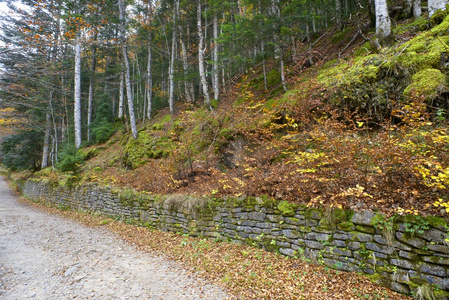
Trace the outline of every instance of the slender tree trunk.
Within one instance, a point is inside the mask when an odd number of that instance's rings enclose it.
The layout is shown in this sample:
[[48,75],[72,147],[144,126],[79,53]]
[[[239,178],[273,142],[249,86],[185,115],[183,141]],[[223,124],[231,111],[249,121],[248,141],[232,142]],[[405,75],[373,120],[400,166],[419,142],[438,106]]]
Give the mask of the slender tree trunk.
[[439,9],[443,10],[443,12],[446,8],[446,4],[449,2],[446,0],[430,0],[428,1],[429,17],[430,17]]
[[176,32],[177,28],[176,23],[176,18],[178,10],[179,4],[179,0],[178,0],[176,1],[175,2],[175,6],[173,16],[173,21],[174,25],[173,28],[172,40],[171,55],[169,69],[169,102],[170,112],[173,117],[174,111],[174,63],[176,56]]
[[47,113],[46,116],[46,121],[45,132],[43,150],[41,168],[43,169],[47,167],[48,166],[49,148],[50,141],[51,137],[51,117],[50,113]]
[[295,36],[292,36],[291,39],[292,39],[291,44],[292,42],[292,59],[295,65],[298,61],[299,61],[297,49],[297,41]]
[[79,36],[76,41],[75,52],[75,71],[74,94],[74,112],[75,134],[75,145],[78,150],[81,145],[82,140],[81,133],[81,41]]
[[412,14],[412,12],[413,0],[404,0],[403,3],[403,8],[401,16],[403,18],[410,18]]
[[139,61],[140,61],[138,56],[136,52],[136,64],[138,77],[136,89],[137,99],[137,104],[138,110],[137,108],[138,115],[138,119],[142,119],[142,122],[145,122],[146,112],[145,113],[146,105],[144,93],[142,90],[142,78],[143,78],[141,69]]
[[390,19],[388,13],[387,3],[386,0],[375,0],[376,23],[376,35],[380,40],[384,40],[391,35],[391,24]]
[[214,99],[217,103],[218,102],[219,98],[219,92],[220,88],[219,83],[219,55],[218,34],[218,20],[216,12],[214,15],[213,22],[214,47],[213,52],[214,61],[213,66],[213,81],[214,95]]
[[413,14],[414,18],[419,18],[421,16],[422,12],[421,4],[421,0],[413,0]]
[[261,45],[261,49],[263,57],[263,68],[264,84],[264,88],[266,92],[268,90],[267,81],[266,65],[265,54],[265,44],[263,40],[262,39]]
[[148,53],[147,74],[147,117],[149,120],[151,119],[152,109],[153,82],[152,73],[152,32],[150,31],[148,38]]
[[339,31],[340,31],[343,29],[342,18],[342,4],[341,0],[335,0],[335,22]]
[[191,82],[188,78],[189,67],[186,46],[184,41],[181,37],[180,41],[181,49],[181,54],[183,63],[184,79],[184,83],[186,98],[187,102],[191,103],[193,102],[194,94],[193,85]]
[[198,53],[199,67],[199,71],[200,79],[204,96],[205,98],[204,102],[207,108],[211,109],[212,110],[211,104],[209,96],[208,86],[205,73],[204,62],[204,54],[205,50],[204,47],[204,43],[202,27],[202,15],[201,0],[197,0],[197,25],[199,41]]
[[[49,103],[50,104],[51,118],[53,124],[54,134],[53,132],[52,145],[52,150],[50,154],[51,158],[52,166],[53,169],[55,169],[55,164],[57,159],[58,147],[59,147],[58,134],[57,121],[56,119],[52,101],[53,97],[52,95],[51,95]],[[62,125],[61,127],[61,135],[63,135],[64,131],[64,127]],[[61,118],[63,125],[64,118]]]
[[376,26],[376,13],[375,4],[375,0],[368,0],[368,10],[371,23],[371,26],[374,27]]
[[122,70],[120,73],[120,77],[119,96],[119,105],[118,118],[123,118],[124,114],[124,73]]
[[119,0],[120,17],[121,29],[122,45],[122,49],[123,59],[125,67],[125,77],[126,87],[128,102],[128,107],[130,120],[130,124],[132,133],[134,139],[137,139],[138,135],[136,122],[134,110],[134,105],[133,101],[131,81],[130,74],[130,67],[128,59],[127,48],[125,33],[125,8],[123,4],[123,0]]
[[[283,87],[284,91],[287,91],[287,88],[285,78],[284,62],[283,57],[282,50],[280,45],[281,41],[280,39],[278,30],[279,30],[278,26],[276,26],[274,35],[274,39],[275,49],[274,48],[275,54],[275,60],[279,61],[280,63],[281,82]],[[277,21],[278,23],[281,15],[279,7],[279,0],[272,0],[272,14],[276,17]]]
[[[95,44],[94,44],[92,48],[92,60],[91,64],[89,89],[88,104],[87,128],[87,140],[90,141],[91,124],[93,111],[93,107],[94,87],[95,82],[96,62],[96,52],[97,48]],[[96,33],[94,37],[94,43],[97,39]]]

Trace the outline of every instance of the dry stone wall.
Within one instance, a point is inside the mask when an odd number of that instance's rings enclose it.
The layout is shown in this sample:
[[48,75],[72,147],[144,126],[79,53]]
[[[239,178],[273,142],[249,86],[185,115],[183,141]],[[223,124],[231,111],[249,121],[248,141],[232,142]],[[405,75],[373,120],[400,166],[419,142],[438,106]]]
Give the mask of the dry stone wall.
[[176,195],[165,197],[159,197],[126,191],[120,191],[94,184],[68,188],[44,182],[29,180],[22,185],[22,193],[28,198],[61,207],[98,213],[141,223],[161,230],[246,243],[273,251],[278,251],[287,256],[304,258],[336,269],[366,273],[379,283],[402,293],[413,293],[419,286],[432,285],[438,299],[446,299],[449,295],[449,248],[447,243],[448,233],[447,222],[438,218],[405,217],[392,220],[370,211],[354,212],[335,209],[322,211],[292,204],[260,198],[247,197],[218,199],[200,199],[192,197]]

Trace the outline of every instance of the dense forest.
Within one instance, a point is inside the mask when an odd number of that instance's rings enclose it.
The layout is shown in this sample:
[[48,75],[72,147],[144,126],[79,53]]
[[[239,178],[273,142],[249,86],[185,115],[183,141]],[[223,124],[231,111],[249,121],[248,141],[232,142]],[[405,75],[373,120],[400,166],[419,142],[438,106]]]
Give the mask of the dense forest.
[[[309,1],[252,0],[227,1],[223,0],[201,1],[62,1],[21,1],[25,5],[9,4],[9,14],[3,17],[1,63],[3,67],[1,97],[3,106],[13,107],[27,122],[23,132],[33,147],[27,153],[32,160],[25,163],[26,167],[38,168],[57,163],[57,154],[64,144],[84,145],[106,141],[112,133],[115,118],[125,118],[129,124],[134,138],[138,135],[136,123],[144,123],[159,109],[169,106],[171,114],[175,113],[176,103],[183,102],[205,105],[211,112],[218,106],[225,89],[237,81],[241,75],[254,65],[263,64],[264,88],[268,89],[268,77],[273,68],[279,77],[284,91],[288,90],[287,77],[291,65],[313,65],[314,44],[325,29],[336,26],[343,31],[346,22],[356,18],[359,35],[376,24],[376,9],[378,21],[378,36],[385,40],[391,35],[386,1],[359,1],[337,0]],[[407,17],[420,15],[420,1],[414,1],[413,10],[410,1],[404,1],[402,15]],[[19,133],[16,142],[24,142]],[[267,65],[268,59],[276,62]],[[42,158],[35,157],[40,151]]]
[[70,183],[81,180],[116,184],[154,193],[189,193],[205,195],[262,195],[290,201],[304,201],[312,205],[329,204],[353,208],[379,208],[396,212],[445,213],[448,203],[449,173],[447,147],[449,136],[446,125],[448,41],[447,1],[256,0],[140,1],[110,0],[46,1],[24,0],[20,3],[9,3],[9,14],[2,16],[1,42],[0,119],[2,127],[11,130],[2,140],[2,164],[13,170],[32,170],[36,176],[57,177]]

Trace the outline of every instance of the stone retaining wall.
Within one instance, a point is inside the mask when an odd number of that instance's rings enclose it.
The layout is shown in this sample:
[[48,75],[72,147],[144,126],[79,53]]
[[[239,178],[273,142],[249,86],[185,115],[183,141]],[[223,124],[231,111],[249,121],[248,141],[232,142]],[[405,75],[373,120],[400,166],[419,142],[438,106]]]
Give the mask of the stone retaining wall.
[[126,191],[119,192],[108,187],[89,185],[66,188],[39,181],[30,180],[21,185],[23,195],[33,200],[45,202],[62,207],[93,212],[143,223],[162,230],[189,234],[195,236],[211,237],[247,243],[294,257],[301,257],[336,269],[366,273],[379,283],[402,293],[409,293],[424,285],[434,285],[438,299],[446,299],[449,294],[449,247],[447,243],[448,231],[447,222],[438,218],[424,218],[412,216],[396,218],[394,223],[389,219],[370,211],[354,212],[335,209],[323,211],[262,198],[243,197],[236,199],[212,199],[208,200],[176,195],[165,197],[158,197]]

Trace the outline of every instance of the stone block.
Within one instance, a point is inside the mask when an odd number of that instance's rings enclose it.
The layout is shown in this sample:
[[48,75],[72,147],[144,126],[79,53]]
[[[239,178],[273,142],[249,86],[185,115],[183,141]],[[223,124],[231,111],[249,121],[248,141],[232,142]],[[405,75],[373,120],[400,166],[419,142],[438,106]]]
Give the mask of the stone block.
[[420,239],[416,238],[409,237],[405,234],[401,232],[396,232],[396,238],[400,241],[408,245],[410,245],[416,248],[420,249],[424,247],[426,243],[426,242]]
[[373,241],[373,236],[365,233],[358,233],[353,235],[352,240],[362,242],[369,242]]
[[376,215],[374,212],[367,210],[366,211],[358,212],[357,212],[352,216],[351,221],[353,223],[361,225],[371,225],[372,220],[375,216]]
[[422,263],[419,264],[418,269],[422,272],[428,274],[434,275],[436,276],[443,277],[447,276],[447,272],[446,269],[441,266],[422,262]]
[[273,226],[269,223],[261,222],[257,223],[256,222],[256,227],[264,229],[269,229]]
[[275,215],[267,214],[266,217],[268,220],[269,221],[273,223],[281,223],[279,222],[284,221],[284,217],[279,215]]
[[376,232],[375,228],[371,226],[361,225],[357,225],[356,224],[355,229],[358,231],[370,234],[374,234]]
[[295,230],[291,230],[288,229],[284,230],[282,232],[285,236],[286,238],[291,239],[296,239],[300,237],[301,235],[301,233]]
[[415,267],[414,265],[411,261],[403,259],[391,259],[390,262],[393,265],[400,267],[404,269],[408,269],[411,270],[415,269]]
[[316,227],[318,225],[318,221],[316,220],[307,219],[306,222],[306,226],[311,227]]
[[409,289],[408,285],[400,283],[393,281],[392,280],[390,288],[394,291],[404,294],[409,294],[410,292],[410,287]]
[[428,243],[427,246],[428,249],[430,250],[444,254],[448,254],[449,252],[449,246],[445,245],[436,244]]
[[312,240],[316,240],[315,236],[316,234],[315,232],[311,232],[305,235],[305,239]]
[[224,226],[224,228],[230,229],[231,230],[235,230],[237,227],[238,226],[228,223],[227,222]]
[[333,235],[334,239],[345,240],[351,239],[352,238],[352,234],[342,233],[336,233]]
[[237,213],[234,213],[234,217],[241,220],[247,220],[248,218],[248,213],[246,212],[241,212]]
[[308,248],[317,249],[324,249],[324,245],[318,242],[306,240],[305,243]]
[[237,220],[237,224],[243,226],[254,226],[257,224],[253,221],[247,220]]
[[348,248],[352,250],[359,250],[361,247],[359,242],[349,242],[348,244]]
[[265,220],[266,214],[261,212],[251,212],[248,214],[248,218],[251,220],[253,220],[263,222]]
[[238,235],[243,238],[245,238],[243,239],[249,238],[249,234],[244,232],[238,232]]
[[325,241],[329,241],[327,240],[331,239],[332,235],[323,233],[315,233],[315,239],[318,241],[324,242]]
[[249,226],[245,226],[244,228],[244,232],[247,233],[253,233],[253,228]]
[[332,247],[326,246],[324,250],[325,251],[328,253],[329,253],[341,256],[347,257],[349,258],[353,256],[351,251],[349,250],[344,249],[336,247]]
[[432,263],[442,265],[448,265],[449,267],[449,258],[445,257],[435,256],[423,256],[422,259],[423,261]]
[[290,248],[291,247],[291,243],[280,241],[276,241],[276,245],[286,248]]
[[346,245],[345,241],[339,240],[335,240],[335,238],[332,242],[333,245],[340,247],[346,247]]
[[399,257],[407,259],[414,261],[415,261],[419,260],[419,256],[413,253],[407,251],[401,250],[400,250],[398,254],[399,256]]
[[435,243],[443,243],[445,240],[447,236],[447,234],[440,230],[433,228],[432,229],[424,231],[424,233],[420,234],[421,237],[428,241]]
[[280,253],[285,255],[288,256],[292,257],[296,255],[295,250],[288,248],[280,248],[279,251]]
[[382,245],[375,243],[374,243],[369,242],[365,245],[367,249],[377,252],[385,254],[390,255],[393,253],[394,249],[391,247]]

